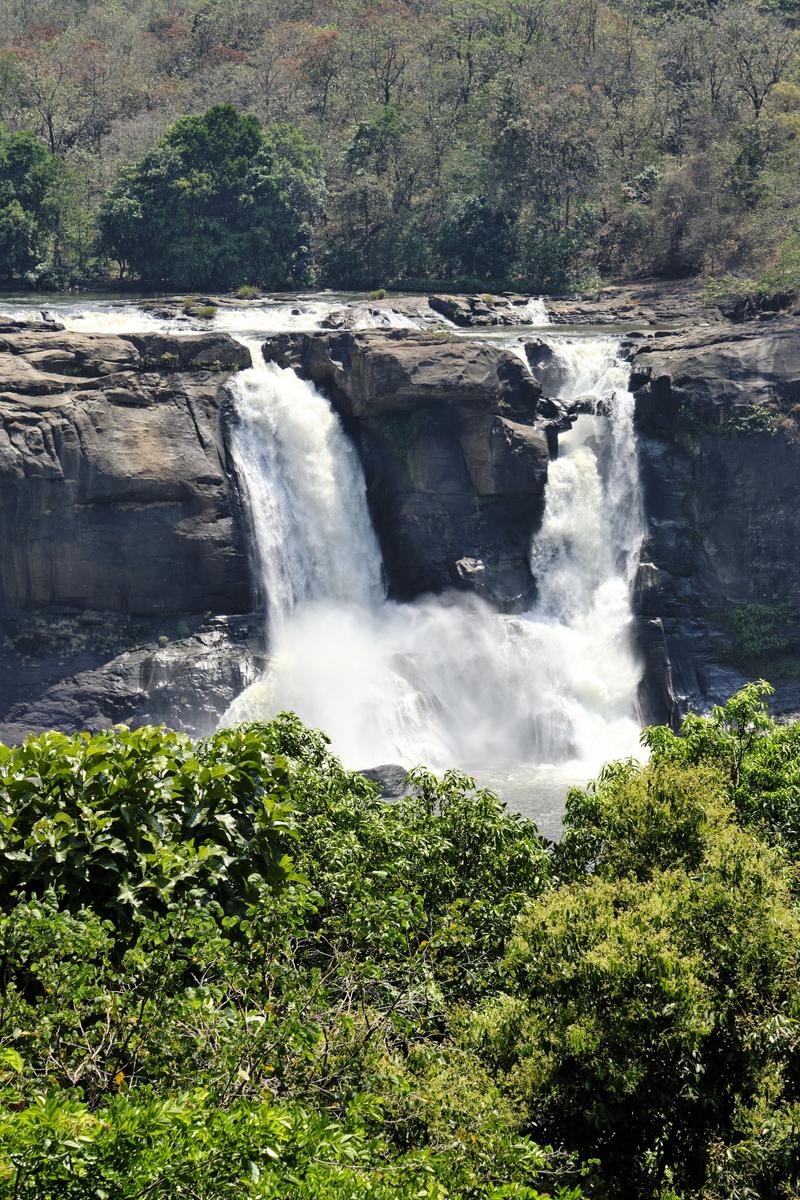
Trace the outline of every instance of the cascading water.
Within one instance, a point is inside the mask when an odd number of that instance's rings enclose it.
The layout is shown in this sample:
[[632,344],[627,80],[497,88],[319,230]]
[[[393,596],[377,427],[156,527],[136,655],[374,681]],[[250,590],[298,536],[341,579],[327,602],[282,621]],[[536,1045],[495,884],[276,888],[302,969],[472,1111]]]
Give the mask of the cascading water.
[[[236,387],[238,422],[233,434],[233,452],[248,499],[271,634],[278,634],[298,607],[318,600],[374,606],[383,599],[381,558],[367,509],[365,485],[357,453],[327,401],[312,386],[299,379],[292,370],[265,363],[241,374]],[[259,343],[248,343],[255,364],[262,358]]]
[[[292,373],[262,363],[258,334],[316,328],[335,312],[347,312],[350,326],[404,326],[420,323],[404,313],[332,296],[310,296],[221,307],[210,326],[250,342],[255,367],[238,375],[233,384],[237,421],[233,442],[237,470],[249,507],[269,626],[270,670],[235,701],[223,722],[267,716],[292,708],[309,724],[326,730],[343,761],[359,768],[383,762],[465,768],[496,788],[510,804],[535,815],[546,833],[557,834],[566,782],[584,782],[606,759],[636,753],[639,741],[633,702],[640,673],[631,642],[630,588],[643,528],[632,407],[623,367],[610,339],[549,338],[557,357],[548,390],[568,403],[579,401],[584,414],[560,440],[559,458],[550,464],[544,521],[531,549],[531,564],[539,584],[539,599],[531,613],[501,616],[479,599],[461,594],[425,597],[402,606],[385,599],[380,554],[369,517],[361,462],[325,397]],[[198,328],[181,316],[163,318],[128,301],[55,304],[56,315],[70,329],[121,334],[151,331],[181,336]],[[486,337],[527,359],[519,332],[455,330],[457,336]],[[520,324],[547,325],[547,310],[540,299],[520,307]],[[27,318],[30,305],[7,315]]]
[[551,464],[543,526],[532,547],[532,567],[541,587],[539,601],[530,614],[503,617],[474,596],[427,597],[403,606],[383,599],[380,556],[368,514],[364,481],[357,456],[325,398],[311,385],[273,366],[259,366],[238,376],[233,385],[238,424],[233,441],[234,457],[248,497],[264,582],[272,664],[266,676],[242,694],[225,716],[226,721],[264,717],[287,707],[330,734],[334,748],[349,765],[363,767],[387,761],[495,772],[521,765],[560,764],[569,778],[584,778],[609,757],[634,753],[639,738],[633,703],[640,671],[630,641],[629,583],[642,531],[632,411],[623,367],[610,340],[560,342],[558,350],[566,381],[562,396],[593,408],[561,440],[561,456]]

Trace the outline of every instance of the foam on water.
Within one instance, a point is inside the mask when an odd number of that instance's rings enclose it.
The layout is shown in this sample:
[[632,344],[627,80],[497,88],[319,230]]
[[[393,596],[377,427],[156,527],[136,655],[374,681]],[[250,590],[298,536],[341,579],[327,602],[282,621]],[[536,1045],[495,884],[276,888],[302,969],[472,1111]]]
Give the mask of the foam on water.
[[239,697],[224,720],[261,718],[291,707],[308,723],[326,729],[346,764],[363,767],[387,761],[498,770],[524,765],[553,765],[571,778],[592,773],[606,758],[634,753],[639,739],[634,706],[639,667],[630,639],[629,579],[641,536],[638,476],[630,399],[625,389],[625,372],[609,340],[560,343],[566,398],[593,396],[602,415],[585,415],[562,440],[562,454],[550,467],[544,522],[530,553],[541,592],[535,609],[521,616],[505,617],[477,598],[454,594],[403,605],[384,600],[380,586],[380,559],[370,522],[360,464],[324,396],[291,373],[259,366],[238,376],[232,385],[239,420],[233,453],[249,500],[263,574],[272,661],[268,674]]

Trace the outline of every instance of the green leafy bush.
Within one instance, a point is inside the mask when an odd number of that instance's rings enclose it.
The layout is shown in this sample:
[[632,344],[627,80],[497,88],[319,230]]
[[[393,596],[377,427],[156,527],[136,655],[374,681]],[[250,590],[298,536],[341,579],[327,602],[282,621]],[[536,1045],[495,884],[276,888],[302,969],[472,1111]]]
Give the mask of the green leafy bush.
[[785,628],[792,618],[792,612],[785,606],[775,606],[753,603],[736,605],[726,616],[733,635],[735,652],[742,660],[757,659],[769,654],[785,651],[790,644]]
[[5,902],[56,888],[73,910],[90,903],[102,914],[130,914],[132,910],[158,911],[183,896],[202,902],[212,898],[237,911],[255,887],[288,879],[291,873],[286,851],[295,831],[286,761],[270,754],[258,727],[223,732],[195,746],[185,735],[148,727],[133,731],[120,727],[109,733],[69,737],[56,733],[43,734],[15,748],[0,747],[0,895]]
[[0,756],[0,1198],[201,1197],[205,1200],[355,1200],[577,1200],[600,1197],[788,1200],[800,1187],[797,1124],[800,1107],[800,920],[797,885],[800,839],[800,724],[776,724],[766,709],[769,686],[759,682],[705,716],[687,716],[679,732],[660,727],[644,732],[650,761],[610,764],[593,784],[568,796],[562,841],[548,848],[534,828],[459,773],[411,772],[407,798],[389,805],[329,753],[325,739],[289,715],[197,742],[159,728],[72,737],[48,733]]

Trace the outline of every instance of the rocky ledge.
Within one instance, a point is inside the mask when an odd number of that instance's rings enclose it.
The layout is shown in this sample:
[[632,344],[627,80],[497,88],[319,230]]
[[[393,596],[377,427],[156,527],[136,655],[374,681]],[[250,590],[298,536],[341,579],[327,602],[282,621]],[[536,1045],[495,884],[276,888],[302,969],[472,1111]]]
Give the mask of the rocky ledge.
[[[0,678],[0,737],[51,726],[69,729],[168,714],[165,705],[152,699],[169,677],[174,711],[187,713],[187,724],[195,729],[210,725],[209,707],[221,710],[240,687],[244,667],[240,643],[225,624],[209,626],[202,614],[245,614],[251,609],[251,588],[246,537],[226,449],[224,385],[233,371],[250,365],[249,352],[226,335],[206,334],[176,339],[156,335],[109,337],[27,326],[0,333],[0,639],[4,669]],[[200,700],[195,724],[188,718],[189,676],[177,666],[181,636],[175,622],[189,631],[184,660],[216,680],[217,700]]]
[[615,326],[632,331],[656,327],[700,328],[718,326],[724,321],[718,308],[704,302],[700,288],[694,283],[645,280],[637,283],[620,284],[604,286],[600,291],[567,297],[546,297],[546,305],[549,318],[555,325],[592,326]]
[[648,717],[676,720],[689,707],[702,709],[723,699],[746,679],[764,675],[777,686],[777,711],[800,711],[800,328],[795,320],[776,318],[747,325],[695,332],[642,345],[632,358],[632,376],[649,532],[637,586],[637,604],[648,669]]
[[527,607],[536,591],[529,564],[530,540],[542,517],[550,444],[552,448],[559,408],[546,398],[519,356],[490,345],[463,341],[440,334],[397,330],[283,335],[266,342],[264,356],[309,378],[328,395],[358,447],[364,467],[370,507],[383,554],[391,595],[402,600],[451,587],[474,590],[509,612]]

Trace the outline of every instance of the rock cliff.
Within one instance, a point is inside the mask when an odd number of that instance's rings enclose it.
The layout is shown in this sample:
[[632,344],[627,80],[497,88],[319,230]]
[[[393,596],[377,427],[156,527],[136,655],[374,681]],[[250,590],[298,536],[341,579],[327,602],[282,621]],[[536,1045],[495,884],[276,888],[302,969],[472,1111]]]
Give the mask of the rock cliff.
[[746,678],[764,674],[777,686],[776,708],[796,711],[800,706],[796,680],[800,639],[797,610],[800,605],[800,333],[796,321],[777,319],[657,340],[641,347],[632,358],[632,374],[649,533],[639,577],[637,604],[648,665],[649,717],[675,720],[687,706],[702,708],[723,698]]
[[[225,436],[233,412],[224,386],[233,371],[250,365],[249,352],[225,334],[107,336],[6,323],[0,334],[0,739],[15,739],[35,729],[97,727],[119,721],[167,720],[196,732],[205,732],[265,664],[262,617],[254,613],[246,524]],[[800,711],[800,330],[794,321],[778,317],[742,325],[714,323],[686,332],[659,331],[629,345],[648,527],[635,598],[646,669],[644,712],[648,720],[677,720],[687,707],[704,708],[757,674],[778,683],[778,710]],[[531,341],[526,348],[533,376],[519,357],[493,345],[430,331],[340,331],[274,336],[264,346],[265,357],[291,367],[326,391],[358,446],[392,595],[400,600],[452,587],[476,591],[507,611],[525,608],[536,594],[529,563],[530,538],[541,520],[549,459],[575,415],[541,392],[558,388],[547,341]]]
[[265,356],[313,381],[329,396],[360,449],[371,509],[393,597],[403,599],[452,587],[475,590],[508,611],[525,608],[535,591],[528,560],[532,533],[541,521],[548,462],[549,406],[522,361],[510,352],[484,343],[461,341],[443,334],[399,330],[286,335],[271,339],[264,347]]
[[[156,335],[112,337],[30,328],[0,334],[0,625],[5,670],[0,681],[0,727],[74,727],[97,717],[96,694],[107,689],[106,721],[135,716],[149,692],[131,659],[126,696],[115,706],[112,694],[126,689],[88,678],[120,654],[176,634],[175,623],[199,629],[199,614],[247,614],[251,598],[247,545],[225,448],[223,385],[233,370],[251,365],[248,351],[224,334],[173,339]],[[54,640],[41,625],[42,614],[50,626],[61,624],[61,636]],[[63,683],[75,673],[82,674],[82,684]],[[134,630],[115,618],[135,619]]]

